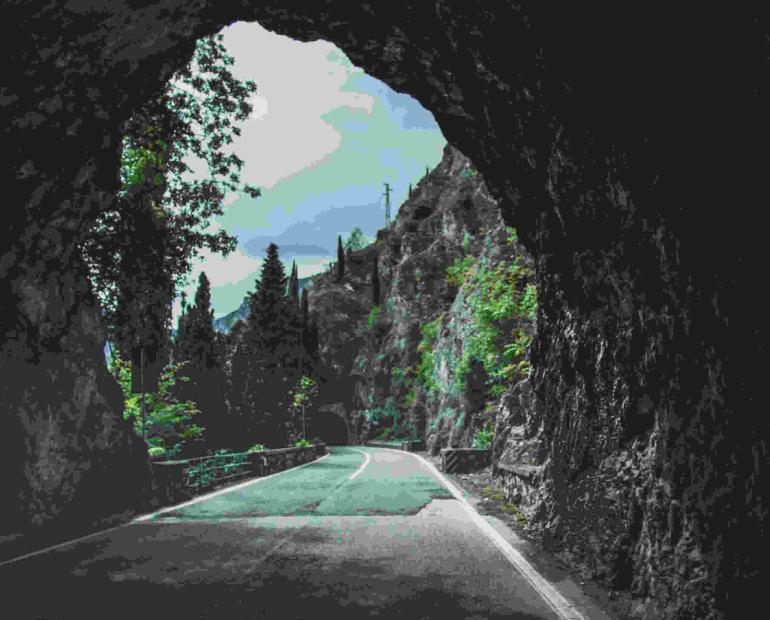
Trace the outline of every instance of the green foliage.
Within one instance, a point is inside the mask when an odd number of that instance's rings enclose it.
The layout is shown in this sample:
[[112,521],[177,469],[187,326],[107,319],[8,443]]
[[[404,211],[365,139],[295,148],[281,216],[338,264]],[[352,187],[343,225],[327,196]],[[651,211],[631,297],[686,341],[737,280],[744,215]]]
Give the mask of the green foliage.
[[344,243],[344,249],[348,252],[355,251],[363,249],[372,243],[373,239],[367,237],[359,227],[355,227]]
[[464,233],[462,245],[463,245],[463,250],[467,253],[470,249],[472,238],[472,237],[467,231]]
[[443,406],[439,411],[437,416],[431,421],[430,426],[430,430],[433,431],[437,430],[444,419],[453,419],[457,414],[456,410],[448,406]]
[[[179,402],[173,395],[173,389],[177,381],[177,365],[170,364],[162,372],[159,379],[157,392],[145,394],[145,427],[148,449],[152,458],[176,458],[188,443],[201,440],[204,429],[195,424],[193,418],[199,413],[196,404],[192,402]],[[125,406],[123,418],[132,422],[136,433],[141,437],[143,422],[141,410],[141,394],[131,394],[131,365],[117,357],[112,360],[113,365],[112,369],[123,392]]]
[[[532,338],[523,330],[523,323],[534,321],[537,308],[536,288],[530,282],[522,287],[521,280],[530,276],[530,272],[522,266],[517,258],[510,262],[500,263],[490,268],[483,258],[466,257],[447,269],[447,280],[457,286],[464,286],[472,314],[472,323],[469,327],[470,333],[461,357],[455,367],[454,388],[463,391],[473,360],[481,362],[488,377],[487,384],[490,396],[500,396],[507,385],[515,376],[525,376],[529,371],[529,365],[525,357]],[[510,240],[515,240],[515,229],[508,229]]]
[[513,245],[517,240],[517,232],[514,228],[510,227],[506,227],[506,231],[507,235],[506,241],[508,245]]
[[494,433],[491,423],[487,422],[484,427],[480,429],[474,434],[473,443],[473,448],[482,449],[489,449],[492,444]]
[[391,374],[397,387],[405,383],[408,387],[412,383],[413,379],[412,372],[414,371],[410,368],[403,369],[397,366],[392,369]]
[[367,319],[367,325],[369,330],[371,331],[373,330],[381,311],[380,306],[375,305],[371,309]]
[[476,259],[472,256],[468,256],[462,259],[456,259],[454,264],[446,269],[447,282],[452,285],[459,287],[465,282],[471,269],[476,265]]
[[417,431],[413,424],[406,419],[399,411],[394,402],[394,398],[388,397],[382,407],[372,407],[360,413],[370,422],[373,429],[378,431],[377,438],[382,439],[415,439],[417,436]]
[[167,458],[167,454],[166,449],[162,446],[157,445],[155,446],[151,446],[148,450],[149,455],[151,459],[160,459]]
[[[241,182],[240,175],[243,162],[229,148],[240,133],[239,124],[247,119],[252,109],[249,99],[256,89],[254,82],[237,80],[232,73],[233,58],[227,54],[221,34],[198,40],[191,63],[173,76],[162,91],[145,102],[126,123],[122,144],[120,175],[121,185],[117,200],[101,211],[92,229],[88,231],[80,248],[111,332],[126,319],[116,313],[122,298],[140,297],[144,290],[163,291],[162,307],[170,304],[177,286],[185,285],[191,266],[202,250],[226,254],[235,248],[236,239],[222,231],[210,232],[209,225],[212,218],[222,213],[222,201],[226,192],[245,193],[254,197],[259,195],[259,190]],[[191,162],[207,166],[207,175],[192,175]],[[132,311],[139,314],[138,322],[148,314],[145,306]],[[171,282],[159,286],[160,277]],[[144,242],[151,230],[153,239]]]
[[306,447],[314,445],[313,442],[303,438],[298,440],[294,442],[294,447],[303,448],[301,447]]
[[439,316],[435,320],[422,325],[421,328],[422,339],[417,349],[420,356],[416,372],[416,380],[423,385],[427,392],[435,390],[438,386],[435,369],[435,349],[434,345],[438,338],[442,323],[443,317]]
[[[124,192],[135,186],[141,185],[149,181],[146,175],[150,170],[159,168],[164,162],[164,154],[168,149],[168,144],[159,138],[146,145],[133,145],[128,137],[124,137],[121,165],[121,184]],[[152,185],[160,185],[164,182],[162,176],[155,174],[152,179]]]
[[[317,396],[319,392],[317,382],[308,376],[304,375],[300,377],[291,394],[291,401],[290,410],[293,415],[291,422],[298,427],[301,422],[302,434],[301,440],[305,441],[306,427],[306,410],[312,403],[313,398]],[[298,435],[298,431],[294,431],[294,436]]]
[[263,452],[267,449],[266,448],[263,444],[257,443],[248,448],[247,453],[256,453]]

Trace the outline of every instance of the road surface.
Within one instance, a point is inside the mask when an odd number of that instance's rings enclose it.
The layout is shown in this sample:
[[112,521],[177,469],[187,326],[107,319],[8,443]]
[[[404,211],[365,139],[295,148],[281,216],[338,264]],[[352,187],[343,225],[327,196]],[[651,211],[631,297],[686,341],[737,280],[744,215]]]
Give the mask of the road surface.
[[491,539],[480,531],[467,510],[417,457],[407,453],[374,448],[338,447],[322,460],[133,521],[114,530],[0,566],[1,617],[11,620],[27,618],[84,618],[148,620],[152,618],[206,618],[347,619],[367,617],[402,618],[557,620],[561,617],[511,564]]

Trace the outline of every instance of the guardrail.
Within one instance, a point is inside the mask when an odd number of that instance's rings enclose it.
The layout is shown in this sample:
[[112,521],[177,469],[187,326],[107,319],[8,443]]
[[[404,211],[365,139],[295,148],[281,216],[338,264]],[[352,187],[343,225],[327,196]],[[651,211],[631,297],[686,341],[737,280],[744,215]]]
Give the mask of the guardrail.
[[491,461],[491,451],[487,449],[461,448],[445,448],[441,450],[441,467],[444,472],[449,473],[466,473],[483,469],[489,465]]
[[261,452],[222,454],[177,461],[160,461],[152,464],[156,499],[159,504],[172,504],[216,488],[229,485],[245,478],[265,476],[310,462],[326,453],[326,444],[318,444],[313,446],[267,450]]

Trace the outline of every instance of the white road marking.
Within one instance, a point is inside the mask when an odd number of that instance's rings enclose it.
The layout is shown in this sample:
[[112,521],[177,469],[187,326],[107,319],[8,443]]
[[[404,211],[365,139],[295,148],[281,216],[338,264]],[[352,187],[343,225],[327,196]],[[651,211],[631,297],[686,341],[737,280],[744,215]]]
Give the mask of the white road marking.
[[13,558],[6,560],[0,562],[0,566],[4,566],[32,557],[52,551],[62,547],[78,543],[102,534],[105,534],[116,530],[126,525],[127,524],[123,524],[96,532],[71,540],[60,543]]
[[305,464],[262,477],[246,481],[193,499],[178,505],[162,509],[155,512],[137,517],[128,523],[125,523],[89,534],[75,539],[69,540],[38,550],[0,562],[0,567],[14,563],[64,547],[78,543],[100,535],[109,533],[132,524],[144,522],[157,515],[191,505],[222,494],[240,489],[287,472],[293,471],[319,462],[331,455],[327,452],[323,457]]
[[[515,549],[487,522],[465,498],[460,490],[437,469],[434,465],[418,454],[406,452],[414,457],[436,477],[452,494],[462,505],[470,517],[483,533],[485,533],[505,556],[508,561],[517,569],[550,606],[562,620],[587,620],[578,610]],[[399,452],[404,451],[393,450]]]
[[328,457],[330,453],[328,453],[319,459],[291,468],[274,473],[266,476],[253,479],[200,496],[179,504],[161,509],[157,511],[133,519],[131,523],[137,523],[146,521],[158,515],[184,508],[230,492],[237,491],[249,486],[291,471],[295,471],[308,466],[318,463]]
[[359,475],[360,475],[371,460],[370,454],[365,452],[361,450],[353,449],[356,451],[364,455],[366,460],[359,468],[356,472],[355,472],[349,477],[348,481],[355,479]]

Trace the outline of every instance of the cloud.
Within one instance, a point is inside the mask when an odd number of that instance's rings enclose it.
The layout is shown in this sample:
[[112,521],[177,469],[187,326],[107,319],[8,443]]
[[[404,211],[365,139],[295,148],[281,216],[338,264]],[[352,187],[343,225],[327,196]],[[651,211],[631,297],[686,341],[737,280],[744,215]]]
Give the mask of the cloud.
[[252,79],[258,84],[252,115],[242,126],[242,134],[233,145],[235,150],[246,162],[242,175],[244,181],[269,189],[280,181],[322,161],[340,147],[341,139],[339,132],[322,118],[325,113],[344,107],[370,113],[375,100],[370,94],[346,91],[342,88],[351,75],[363,72],[351,65],[332,43],[321,41],[302,43],[266,30],[256,23],[239,22],[222,30],[227,50],[236,58],[232,71],[239,79]]
[[[212,304],[218,315],[221,308],[237,307],[247,290],[253,290],[255,279],[258,274],[262,263],[261,259],[250,256],[238,246],[227,258],[204,249],[193,266],[189,278],[189,284],[183,289],[191,303],[197,290],[199,274],[204,270],[211,284],[212,292]],[[177,299],[174,304],[173,315],[176,319],[181,313],[181,299]]]
[[[440,160],[445,141],[432,116],[415,99],[398,93],[358,69],[332,43],[321,41],[304,43],[271,33],[257,24],[240,22],[222,30],[226,47],[235,60],[233,71],[239,79],[255,80],[258,89],[252,100],[253,110],[232,148],[245,161],[241,179],[264,190],[260,198],[232,194],[224,197],[224,214],[216,218],[212,230],[220,227],[239,238],[239,249],[227,258],[206,254],[192,272],[188,295],[194,295],[199,272],[204,268],[212,283],[212,304],[217,316],[233,311],[252,288],[264,255],[262,248],[269,239],[283,246],[282,259],[297,260],[301,278],[324,270],[331,260],[336,260],[336,235],[346,236],[357,225],[371,236],[384,224],[383,181],[392,185],[392,213],[407,195],[409,185],[421,179],[427,166],[433,167]],[[325,255],[321,249],[331,250],[333,256]],[[317,254],[308,246],[319,246]]]

